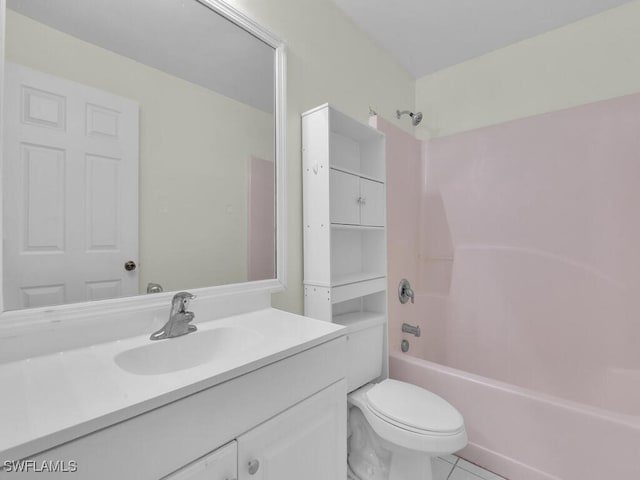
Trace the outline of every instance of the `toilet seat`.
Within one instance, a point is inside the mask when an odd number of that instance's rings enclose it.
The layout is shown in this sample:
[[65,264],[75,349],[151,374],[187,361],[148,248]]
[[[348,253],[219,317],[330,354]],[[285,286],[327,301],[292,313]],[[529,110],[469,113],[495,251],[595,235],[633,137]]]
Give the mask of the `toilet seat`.
[[[375,385],[368,384],[349,395],[349,402],[361,410],[369,424],[379,437],[389,443],[390,447],[396,446],[437,455],[452,453],[466,446],[467,438],[462,417],[457,410],[442,398],[417,386],[395,380],[387,379]],[[429,410],[433,405],[436,410]]]
[[371,411],[383,420],[401,428],[417,433],[435,435],[453,435],[464,429],[463,417],[453,406],[437,395],[415,385],[391,379],[387,379],[375,385],[365,393],[366,402]]

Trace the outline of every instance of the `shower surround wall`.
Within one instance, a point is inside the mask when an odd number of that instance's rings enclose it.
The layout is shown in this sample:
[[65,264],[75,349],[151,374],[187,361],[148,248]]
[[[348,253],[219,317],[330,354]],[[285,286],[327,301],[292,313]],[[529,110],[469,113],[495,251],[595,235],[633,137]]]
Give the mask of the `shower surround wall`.
[[[610,478],[640,478],[640,463],[637,458],[640,435],[640,219],[640,95],[631,95],[423,142],[421,195],[410,200],[418,169],[404,167],[403,162],[414,162],[413,154],[400,161],[407,148],[399,134],[388,132],[389,291],[395,290],[396,276],[415,275],[416,305],[401,306],[396,298],[390,299],[390,376],[415,383],[442,395],[464,413],[471,443],[462,456],[512,478],[579,480]],[[418,323],[424,334],[418,339],[407,336],[412,345],[408,355],[399,352],[401,322]],[[411,225],[415,209],[420,220]]]
[[421,142],[380,117],[377,117],[377,128],[385,134],[387,168],[386,175],[387,197],[387,221],[388,313],[390,320],[396,321],[397,327],[389,328],[388,340],[390,349],[399,349],[402,336],[400,327],[402,322],[417,325],[421,316],[419,304],[408,303],[402,306],[398,300],[398,286],[401,279],[407,278],[415,290],[418,285],[419,269],[417,254],[419,249],[420,227],[420,203],[415,200],[421,197],[422,185],[422,171]]

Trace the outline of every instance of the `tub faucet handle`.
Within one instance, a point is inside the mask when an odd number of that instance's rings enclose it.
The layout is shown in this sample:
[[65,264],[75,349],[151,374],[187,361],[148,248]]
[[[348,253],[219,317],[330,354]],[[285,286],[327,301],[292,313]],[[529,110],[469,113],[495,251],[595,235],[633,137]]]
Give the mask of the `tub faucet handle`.
[[399,284],[398,289],[398,294],[399,300],[401,304],[406,304],[410,299],[412,304],[414,302],[414,292],[410,285],[409,281],[406,279],[402,279]]

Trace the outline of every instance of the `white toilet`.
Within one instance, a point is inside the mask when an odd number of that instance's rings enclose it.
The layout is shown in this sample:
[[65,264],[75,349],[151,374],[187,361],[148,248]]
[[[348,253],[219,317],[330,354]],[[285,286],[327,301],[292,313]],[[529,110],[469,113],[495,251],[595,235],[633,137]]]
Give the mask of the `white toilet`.
[[463,448],[468,443],[462,416],[454,407],[440,397],[420,387],[392,379],[385,379],[375,384],[369,382],[380,377],[383,371],[384,349],[384,323],[372,324],[368,322],[362,324],[353,323],[349,325],[348,342],[348,371],[347,382],[350,393],[348,397],[349,409],[349,426],[348,457],[349,477],[355,480],[432,480],[431,456],[450,454]]

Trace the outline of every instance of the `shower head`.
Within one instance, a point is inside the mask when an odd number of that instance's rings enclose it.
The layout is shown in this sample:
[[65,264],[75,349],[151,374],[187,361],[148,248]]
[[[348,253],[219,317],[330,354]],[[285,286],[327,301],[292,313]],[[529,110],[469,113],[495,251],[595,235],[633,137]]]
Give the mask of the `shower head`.
[[397,110],[396,112],[397,114],[397,118],[400,119],[402,115],[407,114],[412,118],[412,122],[413,126],[415,126],[419,125],[422,120],[423,116],[424,115],[420,112],[414,113],[408,110],[402,111]]

